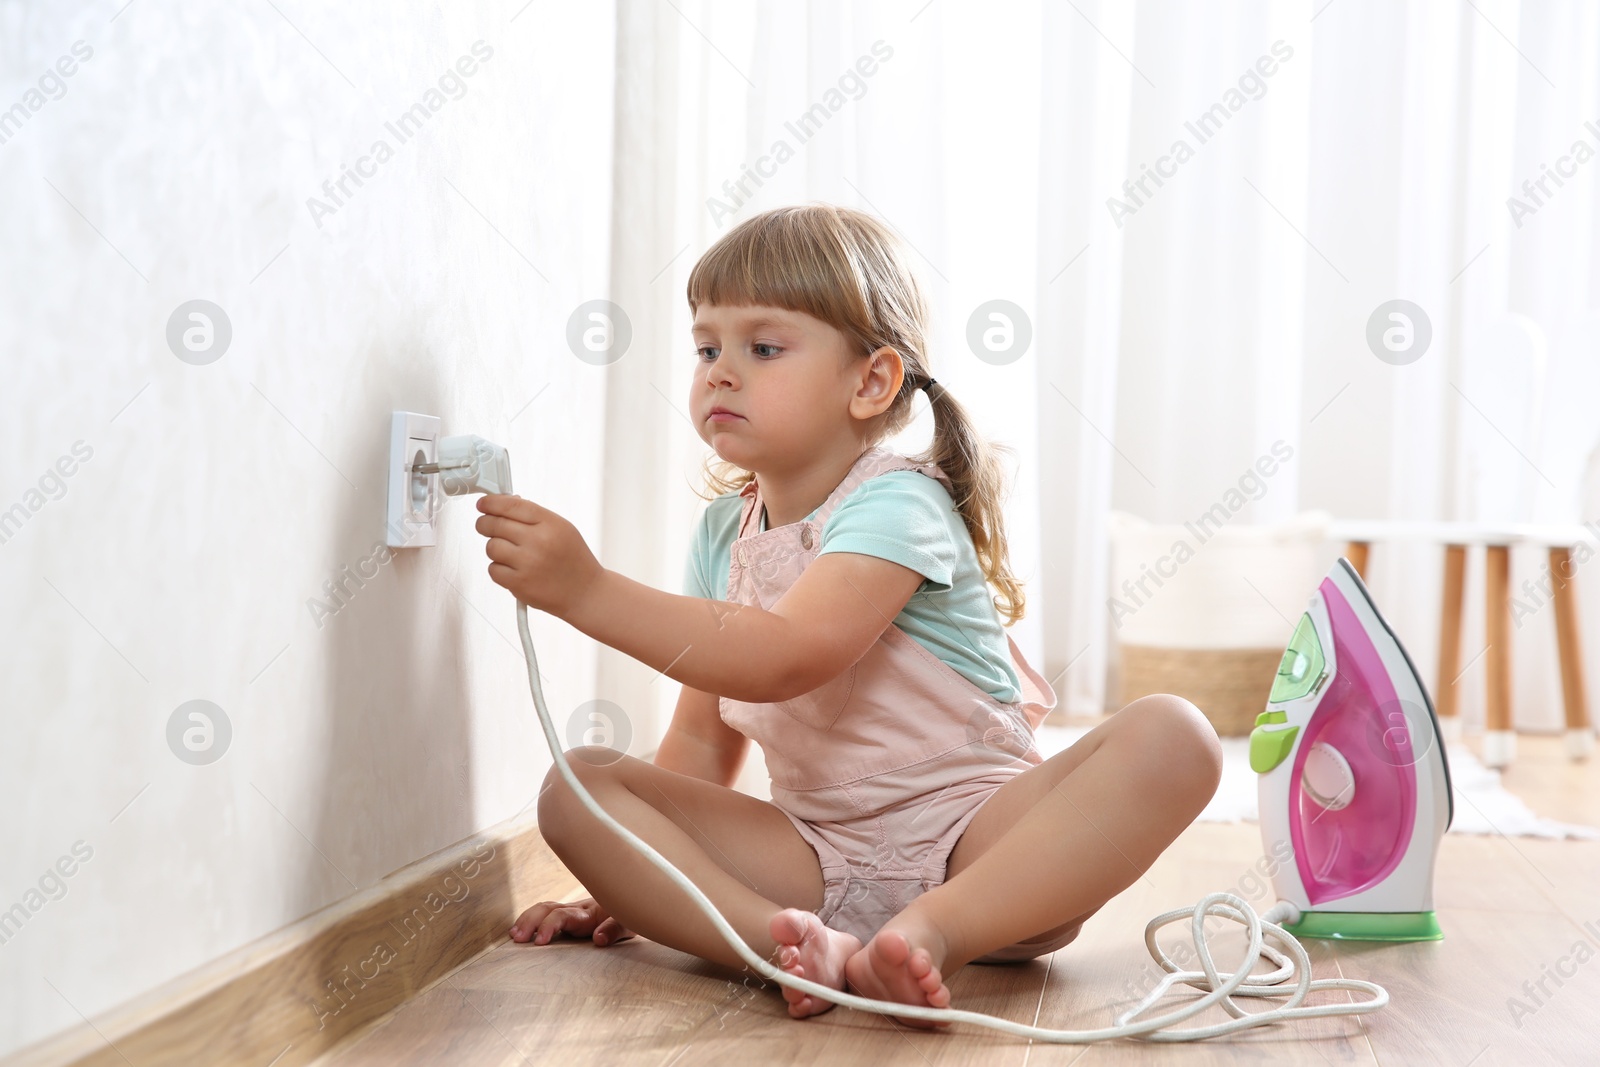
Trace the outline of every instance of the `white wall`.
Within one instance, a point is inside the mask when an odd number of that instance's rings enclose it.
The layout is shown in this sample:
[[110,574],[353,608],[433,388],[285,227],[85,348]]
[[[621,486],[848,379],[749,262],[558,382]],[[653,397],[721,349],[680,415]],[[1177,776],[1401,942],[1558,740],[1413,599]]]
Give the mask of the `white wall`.
[[[398,407],[441,415],[445,432],[476,432],[509,445],[518,487],[592,532],[600,529],[598,428],[608,377],[627,370],[581,363],[565,344],[568,314],[608,285],[614,33],[609,5],[209,4],[116,3],[0,6],[0,109],[23,104],[0,146],[0,512],[20,504],[0,546],[0,909],[23,906],[0,949],[0,1053],[62,1028],[299,918],[423,855],[521,810],[549,765],[530,704],[510,596],[488,579],[471,501],[449,504],[437,547],[403,552],[318,627],[307,601],[382,540],[387,416]],[[593,697],[594,642],[535,613],[548,699],[557,714]],[[216,302],[232,324],[230,347],[208,366],[179,361],[164,338],[169,315],[196,297]],[[179,704],[199,698],[223,708],[233,736],[219,761],[193,767],[168,750],[166,723]],[[332,214],[316,219],[306,201],[384,138],[394,154]],[[445,85],[420,132],[402,144],[386,127],[482,41],[473,75]],[[46,73],[81,40],[89,56],[59,85]],[[60,486],[46,473],[76,445],[87,457]]]

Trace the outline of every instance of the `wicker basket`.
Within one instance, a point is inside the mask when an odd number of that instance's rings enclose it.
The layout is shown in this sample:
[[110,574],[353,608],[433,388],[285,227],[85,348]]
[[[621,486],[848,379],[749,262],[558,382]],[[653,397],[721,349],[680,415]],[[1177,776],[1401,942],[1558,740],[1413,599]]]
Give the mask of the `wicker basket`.
[[1175,648],[1122,644],[1121,684],[1119,706],[1150,693],[1170,693],[1189,699],[1205,714],[1220,736],[1239,736],[1248,734],[1265,705],[1283,653],[1283,648],[1203,649]]

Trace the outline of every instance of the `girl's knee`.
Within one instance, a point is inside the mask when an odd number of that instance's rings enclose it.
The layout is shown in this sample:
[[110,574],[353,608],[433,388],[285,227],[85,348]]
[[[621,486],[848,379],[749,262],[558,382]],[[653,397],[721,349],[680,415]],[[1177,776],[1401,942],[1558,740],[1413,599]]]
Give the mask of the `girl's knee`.
[[[586,745],[564,750],[566,760],[575,777],[588,788],[592,784],[602,786],[617,778],[630,758],[623,753],[609,747],[596,745]],[[546,787],[569,788],[558,766],[553,761],[543,783]]]
[[1208,797],[1214,793],[1222,775],[1223,759],[1220,741],[1213,725],[1191,701],[1173,694],[1160,693],[1144,696],[1126,706],[1121,714],[1128,715],[1127,728],[1136,735],[1141,746],[1158,766],[1162,776],[1170,781],[1174,775],[1195,781],[1197,789],[1203,789]]
[[[571,825],[574,815],[587,810],[553,761],[541,785],[537,807],[540,832],[551,844],[564,828]],[[626,758],[621,752],[602,746],[582,746],[565,751],[569,766],[580,784],[592,794],[601,795],[620,777],[619,773]]]

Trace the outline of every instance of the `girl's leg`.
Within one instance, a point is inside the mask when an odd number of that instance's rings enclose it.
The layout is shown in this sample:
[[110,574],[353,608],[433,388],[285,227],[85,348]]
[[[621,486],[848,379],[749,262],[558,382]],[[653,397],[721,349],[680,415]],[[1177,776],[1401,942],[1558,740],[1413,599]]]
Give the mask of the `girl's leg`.
[[1135,700],[1062,753],[1012,779],[985,802],[951,853],[945,883],[917,898],[881,930],[848,968],[852,983],[882,985],[877,995],[906,1002],[923,1002],[899,971],[926,965],[913,960],[923,952],[945,977],[969,961],[1001,947],[1068,931],[1137,879],[1200,812],[1215,792],[1222,769],[1221,749],[1214,729],[1191,702],[1163,693]]
[[[786,906],[813,912],[823,901],[823,881],[816,854],[783,812],[768,802],[604,748],[576,748],[567,753],[573,771],[603,809],[661,853],[707,895],[746,942],[763,958],[773,959],[777,943],[770,932],[773,917]],[[746,966],[712,924],[675,884],[591,814],[552,766],[538,801],[539,828],[547,843],[595,899],[626,927],[652,940],[736,969]]]

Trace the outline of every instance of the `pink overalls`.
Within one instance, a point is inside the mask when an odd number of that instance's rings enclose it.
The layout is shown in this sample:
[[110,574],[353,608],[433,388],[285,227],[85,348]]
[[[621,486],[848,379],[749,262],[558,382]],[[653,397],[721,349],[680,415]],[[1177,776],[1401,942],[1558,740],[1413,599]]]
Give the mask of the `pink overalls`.
[[[824,903],[817,913],[825,924],[866,941],[918,895],[943,883],[950,851],[985,800],[1013,776],[1042,761],[1031,732],[1057,700],[1049,684],[1028,665],[1011,636],[1006,638],[1023,687],[1023,701],[999,702],[892,623],[859,661],[819,688],[790,700],[760,704],[720,698],[721,718],[760,745],[770,773],[772,799],[817,852],[825,883]],[[835,508],[868,477],[911,468],[951,486],[947,475],[934,464],[919,465],[879,445],[865,451],[811,519],[760,532],[764,503],[756,480],[746,484],[739,533],[731,548],[727,600],[770,610],[816,556],[825,523]],[[1014,945],[982,958],[989,961],[1031,959],[1060,946],[1046,942]]]

